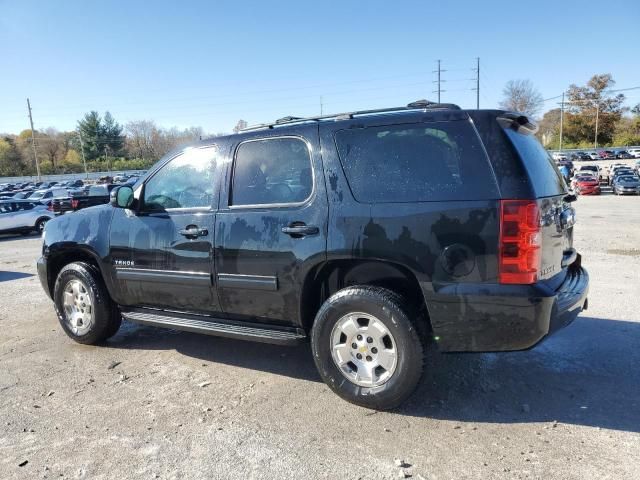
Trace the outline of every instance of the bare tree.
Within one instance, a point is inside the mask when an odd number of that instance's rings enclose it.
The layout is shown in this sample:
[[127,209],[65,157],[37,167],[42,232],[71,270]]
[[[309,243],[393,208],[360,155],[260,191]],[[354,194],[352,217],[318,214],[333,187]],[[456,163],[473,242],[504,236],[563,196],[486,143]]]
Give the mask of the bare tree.
[[237,133],[242,130],[246,128],[247,128],[248,124],[245,120],[240,119],[237,123],[233,130],[234,133]]
[[540,93],[534,86],[530,80],[510,80],[505,86],[503,90],[503,99],[500,104],[500,107],[506,110],[514,111],[523,113],[533,117],[541,110],[543,103],[543,99]]

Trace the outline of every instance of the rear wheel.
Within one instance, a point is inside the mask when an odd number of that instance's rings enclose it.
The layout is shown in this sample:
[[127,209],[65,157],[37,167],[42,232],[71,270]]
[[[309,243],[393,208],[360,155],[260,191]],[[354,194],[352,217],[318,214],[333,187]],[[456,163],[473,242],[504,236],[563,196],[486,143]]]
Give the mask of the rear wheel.
[[382,410],[394,408],[408,398],[415,388],[422,374],[423,350],[416,328],[411,322],[405,302],[401,297],[386,289],[375,287],[362,286],[346,288],[336,293],[325,302],[317,314],[311,334],[311,341],[314,360],[321,376],[327,385],[343,399],[362,406]]
[[121,322],[121,316],[116,306],[111,300],[99,274],[96,268],[83,262],[75,262],[64,267],[58,275],[54,289],[54,302],[56,311],[60,324],[67,335],[78,343],[87,344],[97,344],[113,336],[119,329]]

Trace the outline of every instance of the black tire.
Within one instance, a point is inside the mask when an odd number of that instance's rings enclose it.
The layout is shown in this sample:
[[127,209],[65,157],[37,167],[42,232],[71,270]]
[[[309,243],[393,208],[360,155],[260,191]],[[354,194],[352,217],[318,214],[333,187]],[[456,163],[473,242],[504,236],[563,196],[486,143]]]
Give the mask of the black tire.
[[[55,282],[53,298],[56,312],[59,321],[66,334],[75,341],[82,344],[99,344],[116,334],[121,324],[121,316],[117,307],[111,299],[105,287],[99,272],[94,266],[83,262],[74,262],[62,268]],[[73,332],[67,318],[63,304],[63,297],[65,288],[70,281],[75,279],[80,281],[86,289],[91,298],[93,317],[90,329],[86,332],[80,335]]]
[[[410,311],[402,297],[386,289],[367,286],[355,286],[342,289],[326,300],[316,316],[311,333],[311,346],[316,366],[324,382],[340,397],[352,403],[365,407],[380,410],[387,410],[398,406],[411,395],[421,378],[423,365],[423,349],[418,332],[408,313]],[[350,380],[334,362],[331,352],[331,333],[337,322],[346,315],[355,312],[361,312],[373,316],[384,324],[393,337],[397,354],[397,362],[394,372],[385,383],[372,387],[360,386]]]
[[34,227],[35,232],[39,233],[40,234],[43,232],[45,224],[50,220],[47,216],[42,218],[38,219]]

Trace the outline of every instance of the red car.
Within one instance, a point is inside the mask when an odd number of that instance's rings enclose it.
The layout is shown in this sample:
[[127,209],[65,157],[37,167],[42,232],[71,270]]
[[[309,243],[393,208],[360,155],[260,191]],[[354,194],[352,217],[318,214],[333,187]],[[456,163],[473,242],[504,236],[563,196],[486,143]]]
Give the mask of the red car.
[[601,192],[598,179],[591,175],[579,175],[574,178],[572,182],[574,190],[576,194],[583,195],[599,195]]

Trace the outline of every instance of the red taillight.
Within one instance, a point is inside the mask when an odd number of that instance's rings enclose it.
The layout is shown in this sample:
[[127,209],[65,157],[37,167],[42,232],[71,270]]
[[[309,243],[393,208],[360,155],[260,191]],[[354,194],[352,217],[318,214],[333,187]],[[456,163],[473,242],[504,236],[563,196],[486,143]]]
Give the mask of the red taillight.
[[536,282],[540,268],[541,258],[541,238],[540,213],[536,202],[528,200],[500,200],[500,207],[499,270],[499,282],[503,284],[530,284]]
[[74,198],[71,202],[72,209],[77,209],[79,204],[79,200],[75,199]]
[[53,212],[53,207],[52,202],[48,202],[47,206],[47,210],[51,212]]

